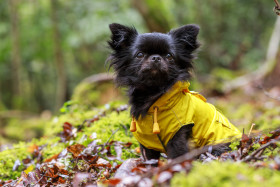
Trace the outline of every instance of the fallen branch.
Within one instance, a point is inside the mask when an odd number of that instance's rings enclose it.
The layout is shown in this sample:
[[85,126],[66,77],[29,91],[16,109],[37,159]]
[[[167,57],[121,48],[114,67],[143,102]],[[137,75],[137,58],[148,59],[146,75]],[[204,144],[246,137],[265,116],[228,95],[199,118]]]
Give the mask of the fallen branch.
[[280,97],[275,97],[273,96],[268,92],[260,85],[259,84],[259,88],[262,89],[262,90],[266,96],[267,96],[272,99],[279,101],[280,101]]
[[91,83],[89,84],[94,83],[99,83],[104,82],[113,81],[115,76],[113,75],[115,74],[109,73],[98,73],[100,74],[95,74],[86,78],[81,81],[82,82]]
[[258,149],[253,152],[249,155],[247,156],[243,159],[242,160],[242,161],[247,162],[253,159],[255,159],[255,156],[261,151],[262,151],[270,146],[274,144],[278,141],[280,141],[280,136],[279,138],[272,140],[269,142],[265,144]]
[[[183,155],[172,160],[167,164],[159,168],[158,173],[162,172],[170,168],[175,165],[180,164],[184,162],[189,160],[193,160],[196,157],[200,155],[216,148],[217,147],[223,146],[224,145],[223,143],[221,144],[205,146],[197,149],[195,149]],[[155,172],[151,171],[146,173],[142,176],[142,180],[144,178],[150,178],[155,174],[153,173]],[[140,179],[139,181],[141,181]]]

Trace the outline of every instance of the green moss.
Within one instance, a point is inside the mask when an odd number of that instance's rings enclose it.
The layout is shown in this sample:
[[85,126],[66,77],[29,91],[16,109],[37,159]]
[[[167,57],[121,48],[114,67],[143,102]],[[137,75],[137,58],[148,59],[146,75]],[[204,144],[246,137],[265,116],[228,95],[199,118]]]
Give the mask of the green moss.
[[[100,119],[84,127],[82,131],[77,133],[77,135],[73,143],[78,143],[82,144],[86,147],[92,140],[91,135],[95,133],[100,144],[101,143],[105,143],[112,140],[123,142],[125,143],[130,142],[132,143],[132,149],[138,146],[138,143],[129,130],[131,119],[128,111],[117,112],[113,111],[112,113],[111,109],[118,108],[121,102],[113,102],[102,107],[96,108],[92,110],[75,110],[72,108],[79,108],[80,105],[76,104],[72,105],[68,111],[69,112],[54,118],[47,129],[46,134],[48,136],[52,136],[62,131],[62,124],[66,121],[77,127],[77,126],[82,124],[85,119],[91,119],[95,116],[101,113],[105,113],[105,116],[100,116]],[[127,150],[123,149],[122,159],[126,159],[128,158],[135,157],[135,155]]]
[[47,138],[39,139],[41,140],[36,143],[36,141],[32,141],[37,145],[43,145],[45,146],[43,150],[42,151],[43,158],[46,159],[54,155],[59,153],[68,146],[65,143],[59,142],[60,138],[58,137],[51,139],[45,139]]
[[[113,109],[120,106],[120,102],[116,102],[97,108],[91,108],[90,110],[86,107],[75,102],[68,102],[64,105],[63,113],[49,121],[41,124],[44,134],[42,138],[38,139],[34,139],[28,143],[19,143],[13,146],[13,148],[0,152],[0,180],[14,179],[20,176],[20,173],[25,169],[22,164],[13,172],[13,167],[16,160],[21,161],[31,155],[28,151],[28,147],[34,145],[43,146],[42,153],[44,160],[52,156],[59,153],[68,146],[74,144],[79,143],[86,146],[94,140],[98,140],[98,144],[103,144],[112,140],[123,142],[125,143],[130,142],[132,143],[131,149],[122,149],[122,159],[125,160],[129,158],[135,157],[133,150],[139,145],[129,130],[131,119],[128,111],[117,112]],[[278,171],[273,171],[267,168],[261,169],[252,168],[245,164],[239,163],[233,163],[227,162],[225,163],[213,162],[209,164],[202,164],[195,161],[193,170],[187,175],[182,173],[176,175],[172,181],[172,186],[228,186],[257,185],[262,181],[270,185],[274,185],[278,182],[280,177]],[[95,115],[99,116],[99,120],[91,123],[86,123],[80,132],[77,132],[75,137],[66,143],[60,142],[58,135],[63,129],[62,127],[65,122],[71,123],[74,127],[78,127],[86,120],[92,119]],[[280,107],[267,111],[263,110],[263,114],[255,118],[251,116],[247,117],[256,120],[258,124],[265,124],[270,125],[272,122],[275,126],[280,124],[277,117],[280,112]],[[242,118],[254,109],[249,105],[241,106],[235,117]],[[21,130],[16,131],[22,123],[16,120],[12,123],[18,128],[9,130],[17,137],[25,133]],[[267,149],[267,155],[275,155],[279,154],[279,147],[272,151]],[[234,142],[230,147],[235,150],[239,142]],[[115,151],[113,145],[110,150],[114,155]],[[253,149],[256,149],[260,146],[256,144]],[[267,127],[262,125],[261,130]],[[71,164],[66,164],[70,169]],[[65,160],[63,162],[71,162]],[[91,136],[96,134],[96,137]]]
[[23,165],[20,166],[17,170],[13,171],[13,167],[15,163],[16,160],[21,160],[26,158],[31,153],[28,153],[27,148],[32,144],[27,144],[23,142],[22,142],[12,147],[14,148],[10,149],[0,152],[0,179],[6,180],[9,179],[14,179],[19,176],[20,176],[21,171],[23,171]]
[[269,110],[264,110],[262,114],[258,116],[255,120],[256,125],[256,129],[264,130],[267,129],[274,129],[280,126],[280,117],[279,115],[280,111],[280,107],[275,107]]
[[248,133],[253,122],[255,124],[254,129],[255,130],[261,130],[274,129],[279,127],[280,125],[280,117],[279,115],[280,111],[280,107],[266,108],[264,107],[266,106],[256,106],[256,105],[249,102],[240,104],[239,102],[234,103],[230,105],[229,105],[227,100],[220,100],[216,101],[215,106],[219,109],[229,118],[231,122],[237,126],[239,130],[245,129],[245,133]]
[[258,143],[255,144],[251,147],[255,150],[261,147],[262,146]]
[[250,104],[246,103],[243,104],[238,107],[238,111],[237,109],[234,113],[232,113],[231,117],[234,119],[240,119],[244,118],[249,120],[247,121],[251,121],[253,118],[254,117],[252,111],[254,111],[254,107]]
[[94,83],[81,82],[75,89],[72,98],[72,100],[79,102],[81,105],[89,107],[98,106],[103,105],[110,102],[119,100],[124,101],[126,100],[124,96],[125,94],[120,90],[115,88],[115,86],[112,81],[110,82],[103,82],[102,84]]
[[23,120],[21,119],[14,119],[16,118],[8,120],[7,126],[4,126],[2,130],[5,132],[5,136],[7,140],[12,140],[12,142],[25,141],[29,141],[33,138],[37,138],[41,137],[44,133],[45,127],[47,122],[46,121],[46,120],[38,118],[32,118]]
[[[93,141],[91,135],[95,132],[98,143],[103,144],[112,140],[119,141],[124,143],[131,142],[132,144],[131,149],[123,149],[122,156],[123,160],[134,157],[133,149],[137,147],[138,143],[129,130],[131,119],[128,111],[116,112],[111,110],[120,106],[120,102],[115,102],[101,107],[90,110],[86,110],[75,102],[67,102],[64,106],[65,108],[64,113],[59,116],[55,117],[50,121],[44,123],[44,127],[42,127],[44,135],[41,139],[34,139],[28,143],[24,143],[24,142],[13,145],[13,148],[0,152],[0,180],[14,179],[20,176],[20,173],[26,168],[21,164],[16,171],[13,171],[13,167],[16,160],[21,161],[31,155],[27,148],[32,145],[43,146],[42,153],[43,159],[47,159],[54,155],[59,153],[68,146],[73,144],[80,143],[86,146]],[[58,133],[62,132],[64,122],[70,122],[75,128],[84,123],[84,120],[88,120],[102,113],[106,114],[104,116],[100,115],[99,120],[90,124],[86,124],[82,130],[82,131],[76,133],[76,136],[70,141],[65,143],[61,142]],[[24,134],[21,130],[14,130],[14,136]],[[18,121],[13,121],[14,125],[18,128],[21,123]],[[115,152],[112,146],[112,153],[116,153]]]
[[[214,77],[219,80],[230,80],[234,79],[237,75],[237,73],[238,72],[234,71],[224,68],[222,68],[218,67],[220,68],[215,68],[211,73],[211,74],[216,76]],[[239,71],[238,73],[240,74]]]
[[[47,125],[48,125],[46,129],[45,130],[45,136],[53,136],[62,131],[62,127],[63,123],[68,122],[75,126],[77,126],[83,123],[84,120],[93,118],[94,116],[98,114],[100,110],[90,110],[86,111],[82,109],[77,109],[76,111],[72,111],[68,113],[62,114],[59,116],[54,117]],[[79,106],[74,106],[77,107]]]
[[[132,149],[138,146],[138,144],[136,140],[133,136],[129,129],[130,124],[131,120],[128,111],[122,111],[124,112],[116,113],[118,112],[113,112],[102,118],[98,121],[94,123],[83,132],[78,134],[77,139],[81,139],[83,135],[87,135],[89,137],[94,133],[96,133],[97,137],[100,141],[104,143],[108,141],[113,140],[123,142],[125,143],[130,142],[132,143]],[[135,157],[133,153],[132,153],[127,150],[123,150],[123,152],[122,159],[126,159],[128,158]]]
[[98,104],[95,102],[98,101],[99,95],[100,97],[100,92],[98,91],[93,91],[91,90],[96,90],[96,86],[95,84],[81,83],[75,89],[73,94],[72,99],[81,103],[83,103],[87,105],[88,106],[94,105]]
[[257,169],[249,166],[243,163],[221,162],[216,161],[207,164],[203,164],[195,161],[193,168],[189,174],[183,173],[176,174],[173,178],[171,182],[171,186],[178,187],[182,186],[197,187],[201,187],[205,186],[209,187],[224,186],[242,186],[251,187],[260,186],[260,184],[265,184],[265,186],[276,186],[280,184],[280,172],[272,170],[268,168],[261,168]]
[[231,143],[229,147],[233,150],[237,150],[239,145],[240,145],[240,140],[238,140],[231,142]]
[[[21,173],[25,168],[22,163],[22,160],[28,158],[26,157],[31,157],[31,153],[28,151],[29,147],[33,145],[42,146],[44,147],[42,151],[42,155],[44,159],[48,158],[54,155],[60,153],[65,147],[66,149],[66,145],[62,143],[59,143],[59,137],[51,139],[48,138],[34,139],[30,142],[26,143],[27,142],[21,142],[17,144],[13,145],[13,147],[4,151],[0,152],[0,179],[4,180],[11,179],[15,179],[15,178],[20,176]],[[16,160],[20,160],[21,164],[15,171],[13,171],[13,167],[15,163]]]

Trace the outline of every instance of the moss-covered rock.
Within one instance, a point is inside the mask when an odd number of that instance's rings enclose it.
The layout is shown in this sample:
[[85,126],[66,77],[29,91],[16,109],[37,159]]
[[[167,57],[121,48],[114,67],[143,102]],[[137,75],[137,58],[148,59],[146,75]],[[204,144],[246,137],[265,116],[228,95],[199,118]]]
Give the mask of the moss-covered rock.
[[72,96],[72,100],[78,101],[81,105],[88,106],[88,107],[104,105],[105,104],[114,101],[125,101],[124,93],[119,89],[115,87],[113,81],[106,81],[108,82],[97,83],[99,82],[93,83],[83,82],[81,83],[76,87]]
[[22,119],[18,118],[12,118],[8,120],[7,121],[7,125],[5,125],[2,129],[2,130],[5,134],[5,140],[4,138],[2,142],[0,137],[0,140],[2,144],[8,142],[30,141],[33,138],[39,138],[43,136],[47,122],[46,120],[39,118]]

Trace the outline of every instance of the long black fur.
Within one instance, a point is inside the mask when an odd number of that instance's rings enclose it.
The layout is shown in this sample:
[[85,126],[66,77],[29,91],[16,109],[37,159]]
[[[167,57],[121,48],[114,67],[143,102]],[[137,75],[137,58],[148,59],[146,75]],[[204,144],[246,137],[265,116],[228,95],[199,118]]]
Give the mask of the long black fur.
[[[168,34],[155,33],[138,34],[135,28],[114,23],[109,25],[111,32],[112,32],[111,39],[108,43],[113,52],[108,59],[110,63],[110,67],[113,67],[116,73],[116,79],[115,81],[118,86],[127,88],[127,93],[129,97],[129,102],[131,106],[131,115],[137,119],[141,116],[144,117],[152,104],[178,81],[188,81],[191,77],[191,71],[193,67],[192,62],[194,56],[194,52],[199,46],[197,39],[199,28],[197,25],[186,25],[174,30],[171,30]],[[160,65],[150,64],[149,58],[153,55],[159,55],[162,59]],[[135,57],[139,51],[145,54],[145,58],[140,60]],[[165,59],[165,55],[172,54],[173,60],[169,61]],[[153,67],[157,71],[153,74],[150,73]]]
[[[109,25],[112,34],[111,39],[108,43],[113,52],[108,59],[110,66],[114,68],[116,75],[115,81],[118,86],[127,88],[127,93],[131,107],[131,115],[137,119],[146,115],[151,105],[178,81],[188,81],[191,77],[191,71],[193,67],[194,52],[199,46],[197,39],[199,28],[197,25],[185,25],[166,34],[160,33],[153,33],[139,34],[134,27],[129,27],[114,23]],[[168,143],[166,147],[168,158],[175,158],[189,151],[187,142],[192,133],[192,124],[181,128]],[[160,152],[150,149],[140,145],[143,157],[148,160],[153,159],[159,159]]]

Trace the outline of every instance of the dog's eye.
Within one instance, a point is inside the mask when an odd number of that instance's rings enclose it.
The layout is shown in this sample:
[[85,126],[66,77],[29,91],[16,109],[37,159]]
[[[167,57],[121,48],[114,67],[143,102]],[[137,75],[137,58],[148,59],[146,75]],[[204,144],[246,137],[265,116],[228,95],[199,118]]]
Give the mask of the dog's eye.
[[136,58],[140,59],[144,57],[144,54],[141,52],[139,52],[136,56]]
[[166,59],[170,61],[174,59],[173,58],[171,54],[167,54],[166,57]]

